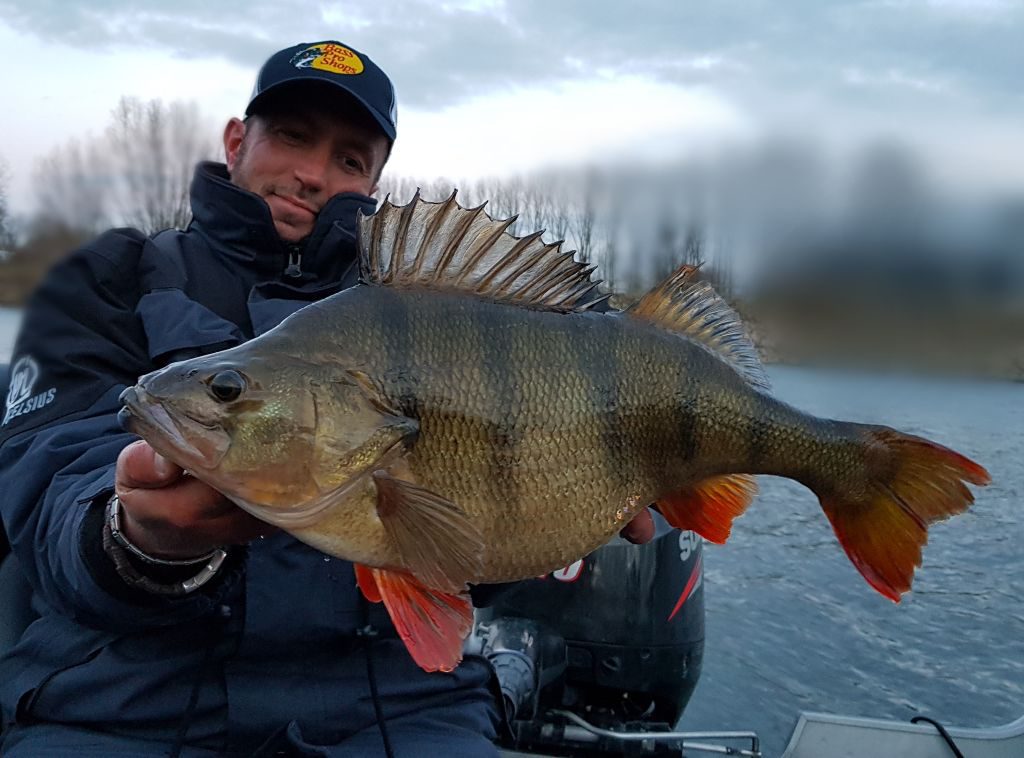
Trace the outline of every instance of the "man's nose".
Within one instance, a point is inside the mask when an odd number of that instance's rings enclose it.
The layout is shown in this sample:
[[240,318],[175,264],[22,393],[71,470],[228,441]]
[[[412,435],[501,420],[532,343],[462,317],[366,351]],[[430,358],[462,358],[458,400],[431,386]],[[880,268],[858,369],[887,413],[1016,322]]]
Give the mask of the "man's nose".
[[311,192],[317,192],[323,190],[326,184],[329,157],[321,151],[311,150],[304,154],[297,162],[294,169],[295,177],[301,182],[305,189]]

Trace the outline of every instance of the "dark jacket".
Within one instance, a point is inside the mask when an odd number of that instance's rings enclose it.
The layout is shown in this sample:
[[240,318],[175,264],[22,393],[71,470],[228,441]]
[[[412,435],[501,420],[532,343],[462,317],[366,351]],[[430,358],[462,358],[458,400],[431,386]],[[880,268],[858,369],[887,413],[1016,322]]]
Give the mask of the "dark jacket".
[[238,344],[271,328],[293,310],[355,283],[355,211],[373,212],[374,200],[354,193],[333,197],[320,213],[314,232],[300,248],[281,241],[263,200],[231,184],[220,164],[201,164],[192,185],[193,222],[186,232],[167,231],[152,239],[127,228],[108,232],[58,265],[30,301],[11,365],[14,389],[0,429],[0,508],[6,533],[33,588],[37,619],[11,654],[0,660],[0,697],[8,738],[39,722],[170,744],[186,728],[188,744],[243,755],[288,723],[299,742],[329,747],[375,724],[363,642],[354,632],[368,623],[383,632],[372,653],[387,721],[428,714],[444,735],[452,719],[474,734],[493,736],[494,708],[488,689],[489,668],[472,656],[452,674],[424,674],[409,658],[381,606],[365,604],[356,590],[351,563],[326,557],[282,533],[234,550],[218,576],[203,590],[182,598],[157,597],[128,588],[101,547],[102,507],[111,494],[117,454],[135,438],[117,426],[118,395],[139,376],[167,363]]

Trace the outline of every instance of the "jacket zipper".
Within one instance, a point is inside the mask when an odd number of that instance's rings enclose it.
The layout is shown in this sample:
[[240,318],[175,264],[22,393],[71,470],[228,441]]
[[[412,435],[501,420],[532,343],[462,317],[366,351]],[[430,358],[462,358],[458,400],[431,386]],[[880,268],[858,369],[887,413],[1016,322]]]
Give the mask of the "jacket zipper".
[[297,245],[288,245],[288,263],[284,271],[285,277],[298,278],[302,276],[301,264],[302,260],[302,255],[301,248]]

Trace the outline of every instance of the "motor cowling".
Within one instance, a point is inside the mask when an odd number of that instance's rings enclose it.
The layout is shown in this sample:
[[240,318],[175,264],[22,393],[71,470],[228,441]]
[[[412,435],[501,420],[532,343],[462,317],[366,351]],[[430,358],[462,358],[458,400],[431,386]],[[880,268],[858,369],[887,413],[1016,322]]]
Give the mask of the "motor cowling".
[[673,725],[678,721],[699,679],[704,644],[703,554],[701,538],[692,532],[661,528],[658,537],[644,545],[633,545],[619,537],[580,561],[544,577],[522,583],[497,598],[492,607],[478,611],[473,643],[494,663],[519,746],[529,734],[529,743],[540,739],[545,714],[552,709],[571,710],[614,728],[639,723]]

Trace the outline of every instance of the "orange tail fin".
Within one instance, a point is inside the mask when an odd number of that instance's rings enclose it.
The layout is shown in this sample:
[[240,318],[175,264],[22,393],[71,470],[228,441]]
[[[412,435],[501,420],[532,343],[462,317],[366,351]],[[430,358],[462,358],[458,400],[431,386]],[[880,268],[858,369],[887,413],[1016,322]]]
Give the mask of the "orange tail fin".
[[456,595],[427,588],[410,574],[369,567],[357,564],[355,570],[358,584],[364,595],[372,602],[383,601],[398,632],[410,654],[419,666],[427,671],[451,671],[461,662],[463,643],[471,628],[473,619],[473,609],[467,592]]
[[974,498],[964,482],[981,486],[988,484],[991,478],[984,468],[958,453],[930,441],[881,427],[866,427],[870,478],[854,497],[835,488],[819,491],[821,504],[842,546],[857,569],[876,590],[896,603],[910,589],[915,568],[921,565],[921,549],[927,542],[927,526],[967,510]]

